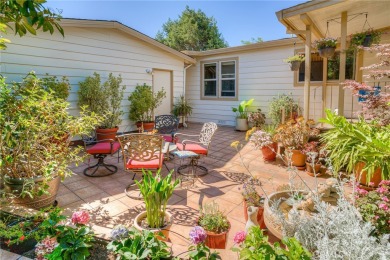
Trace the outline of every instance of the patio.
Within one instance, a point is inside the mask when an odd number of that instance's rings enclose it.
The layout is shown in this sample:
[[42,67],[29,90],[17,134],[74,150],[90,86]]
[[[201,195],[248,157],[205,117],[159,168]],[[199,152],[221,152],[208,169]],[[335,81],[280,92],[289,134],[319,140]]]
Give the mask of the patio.
[[[236,140],[246,144],[242,149],[243,162],[248,165],[251,172],[260,179],[263,187],[268,194],[273,193],[278,186],[289,182],[289,174],[281,161],[269,163],[263,161],[260,150],[255,150],[245,142],[245,132],[237,132],[232,127],[220,126],[213,138],[208,157],[201,158],[200,163],[209,168],[209,174],[199,178],[194,188],[188,190],[177,188],[169,202],[168,211],[173,215],[174,221],[170,234],[170,240],[173,245],[174,255],[186,251],[189,243],[188,238],[189,231],[195,224],[198,216],[199,206],[206,202],[214,201],[219,204],[220,209],[228,216],[231,226],[226,250],[220,250],[222,259],[228,259],[227,257],[238,257],[230,249],[233,245],[233,236],[237,232],[245,229],[245,223],[240,188],[247,172],[241,161],[240,157],[236,150],[229,145]],[[124,171],[122,159],[118,164],[116,155],[105,159],[109,162],[118,166],[118,172],[110,176],[98,178],[85,177],[82,172],[87,166],[88,161],[78,166],[70,166],[75,175],[68,178],[61,184],[57,199],[59,207],[63,208],[66,216],[77,210],[84,209],[90,212],[94,231],[99,237],[110,238],[111,229],[118,224],[122,224],[126,226],[131,226],[134,218],[139,212],[145,210],[143,201],[130,199],[123,191],[131,181],[132,174]],[[190,134],[198,134],[203,124],[190,123],[188,128],[182,129],[178,132]],[[307,175],[303,170],[298,173],[312,188],[314,185],[314,178]],[[177,169],[180,163],[179,159],[175,159],[166,163],[169,169]],[[269,234],[271,243],[278,239]],[[167,173],[167,169],[163,166],[162,173]],[[94,163],[92,158],[90,164]],[[142,176],[138,174],[138,179]]]

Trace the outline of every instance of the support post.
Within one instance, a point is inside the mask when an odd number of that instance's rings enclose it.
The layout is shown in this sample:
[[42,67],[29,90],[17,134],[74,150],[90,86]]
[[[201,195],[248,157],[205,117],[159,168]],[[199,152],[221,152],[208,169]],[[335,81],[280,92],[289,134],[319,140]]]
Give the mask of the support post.
[[305,71],[304,92],[304,119],[307,120],[309,119],[310,97],[310,86],[311,66],[311,25],[306,25],[306,32],[305,53]]
[[340,116],[344,116],[344,86],[341,84],[345,82],[346,68],[346,49],[347,27],[347,13],[345,10],[341,15],[341,24],[340,55],[340,60],[339,77],[339,81],[338,102],[338,113]]

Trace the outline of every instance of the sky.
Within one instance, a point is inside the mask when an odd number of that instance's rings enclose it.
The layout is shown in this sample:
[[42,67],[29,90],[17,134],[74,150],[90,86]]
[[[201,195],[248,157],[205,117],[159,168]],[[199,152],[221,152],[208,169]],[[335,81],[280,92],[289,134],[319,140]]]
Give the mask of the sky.
[[191,9],[202,10],[208,17],[213,16],[217,22],[217,25],[221,34],[230,46],[235,46],[242,45],[241,40],[249,40],[253,38],[261,37],[265,41],[291,37],[291,35],[286,34],[286,29],[276,18],[275,12],[307,1],[281,1],[277,0],[271,1],[258,0],[246,1],[221,1],[217,0],[201,1],[152,1],[146,0],[142,1],[126,0],[119,1],[101,0],[48,0],[45,6],[55,9],[62,10],[62,16],[65,18],[74,18],[108,20],[116,20],[153,38],[169,18],[176,20],[188,4]]

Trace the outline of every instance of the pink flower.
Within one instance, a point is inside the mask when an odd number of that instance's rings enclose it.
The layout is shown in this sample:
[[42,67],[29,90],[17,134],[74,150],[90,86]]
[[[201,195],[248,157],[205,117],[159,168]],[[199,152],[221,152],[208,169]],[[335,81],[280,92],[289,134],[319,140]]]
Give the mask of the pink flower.
[[377,216],[374,216],[374,219],[377,220],[379,219],[379,216],[375,215]]
[[246,237],[246,232],[244,231],[240,231],[236,233],[233,240],[234,240],[234,243],[239,244],[240,244],[245,241]]
[[374,182],[369,182],[368,186],[372,186],[373,187],[374,186]]
[[377,190],[378,193],[384,193],[388,192],[388,189],[385,187],[379,187]]
[[385,203],[381,203],[380,205],[379,203],[379,208],[384,210],[388,210],[389,208]]
[[196,245],[202,243],[206,240],[207,235],[205,230],[203,228],[199,226],[196,226],[192,228],[189,234],[191,242]]
[[379,184],[379,186],[384,185],[390,185],[390,180],[382,180]]
[[389,199],[388,198],[384,196],[383,198],[382,196],[382,200],[386,202],[389,202]]
[[367,195],[368,193],[369,192],[363,189],[361,189],[357,187],[356,188],[356,192],[361,195]]
[[90,219],[90,217],[87,211],[78,211],[73,213],[71,220],[73,224],[81,224],[86,225]]

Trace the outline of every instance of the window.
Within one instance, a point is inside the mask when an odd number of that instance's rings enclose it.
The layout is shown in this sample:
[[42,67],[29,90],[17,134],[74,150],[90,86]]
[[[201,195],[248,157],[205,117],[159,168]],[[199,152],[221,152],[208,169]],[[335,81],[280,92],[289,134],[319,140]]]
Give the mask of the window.
[[[311,54],[311,71],[310,80],[313,82],[322,82],[323,78],[323,59],[316,53]],[[339,79],[340,52],[336,52],[332,57],[328,59],[327,68],[327,81],[335,80]],[[346,63],[346,79],[353,79],[354,77],[355,57],[353,52],[347,52]],[[302,62],[299,69],[298,76],[298,83],[303,83],[305,76],[305,62]]]
[[203,99],[220,99],[237,100],[237,59],[230,59],[228,60],[215,61],[209,62],[205,62],[201,63],[202,69],[202,73],[201,77],[202,83],[202,95],[201,95]]

